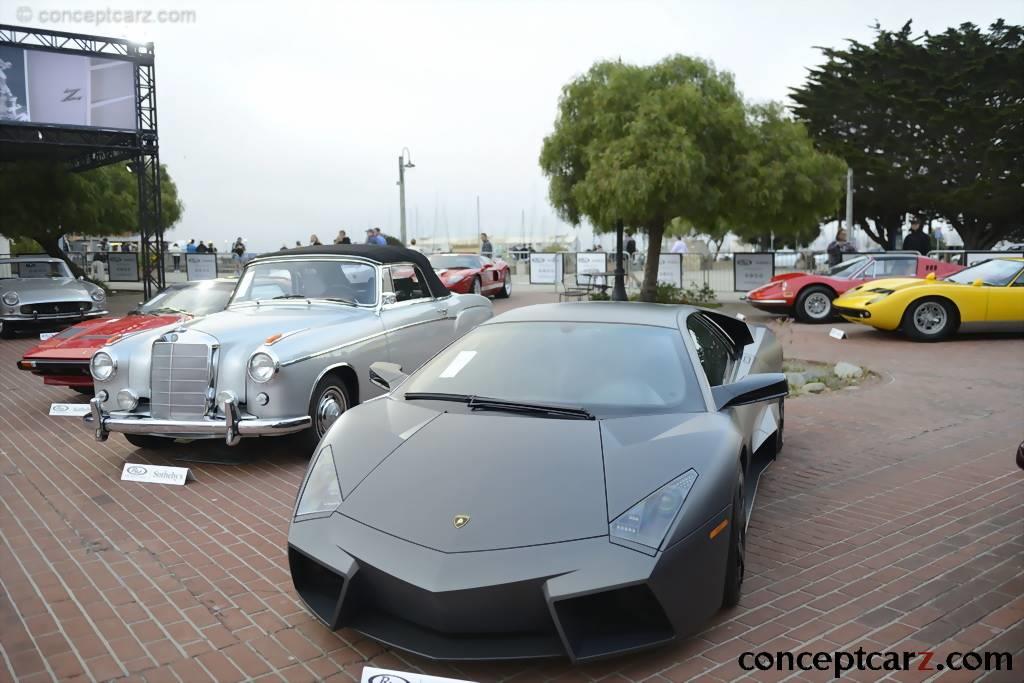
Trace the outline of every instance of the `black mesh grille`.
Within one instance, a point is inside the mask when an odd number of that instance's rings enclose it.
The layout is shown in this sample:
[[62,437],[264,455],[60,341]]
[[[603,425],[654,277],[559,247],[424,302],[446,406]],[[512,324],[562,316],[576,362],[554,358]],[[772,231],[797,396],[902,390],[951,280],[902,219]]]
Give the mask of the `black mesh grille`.
[[26,304],[21,306],[20,310],[22,314],[60,314],[77,313],[90,310],[91,304],[84,302],[49,302],[45,303]]

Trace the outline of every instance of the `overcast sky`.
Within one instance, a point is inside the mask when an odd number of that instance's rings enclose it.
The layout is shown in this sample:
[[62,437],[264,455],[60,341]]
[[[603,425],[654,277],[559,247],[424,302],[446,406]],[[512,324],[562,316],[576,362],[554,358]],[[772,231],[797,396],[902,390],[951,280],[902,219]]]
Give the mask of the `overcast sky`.
[[326,242],[342,227],[361,241],[368,226],[398,234],[397,156],[407,145],[417,166],[406,174],[409,236],[469,238],[476,233],[476,197],[480,197],[482,229],[515,241],[521,239],[521,214],[525,212],[526,238],[535,242],[572,231],[554,216],[537,162],[542,139],[551,130],[561,86],[601,58],[648,64],[674,53],[701,56],[734,73],[740,91],[750,100],[782,99],[821,58],[814,45],[839,46],[848,38],[870,41],[874,21],[894,30],[911,18],[916,31],[940,31],[968,20],[985,26],[999,16],[1018,24],[1024,22],[1024,1],[962,2],[947,0],[720,1],[483,0],[394,2],[186,2],[135,0],[110,6],[194,11],[194,22],[138,25],[40,22],[41,11],[95,9],[106,3],[63,0],[8,0],[0,5],[0,22],[155,41],[161,159],[168,166],[186,206],[184,217],[168,238],[225,241],[243,235],[257,252],[308,239],[313,232]]

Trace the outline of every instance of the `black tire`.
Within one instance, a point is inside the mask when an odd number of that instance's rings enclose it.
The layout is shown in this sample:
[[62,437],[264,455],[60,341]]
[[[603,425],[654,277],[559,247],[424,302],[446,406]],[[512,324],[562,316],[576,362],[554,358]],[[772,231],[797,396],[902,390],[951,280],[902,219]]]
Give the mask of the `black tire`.
[[829,322],[833,317],[832,301],[836,298],[836,293],[829,288],[822,285],[812,285],[801,290],[797,298],[794,310],[795,317],[801,322],[813,324],[819,324]]
[[308,455],[313,455],[321,439],[330,427],[346,410],[352,406],[351,398],[347,387],[341,376],[332,372],[324,376],[317,384],[312,393],[309,406],[309,414],[312,418],[313,422],[310,428],[300,433],[299,436]]
[[912,302],[905,310],[901,324],[902,331],[911,339],[921,342],[935,342],[947,339],[955,332],[959,325],[959,314],[955,306],[948,300],[936,297],[927,297]]
[[503,285],[496,295],[496,298],[502,298],[502,299],[510,297],[512,285],[511,280],[511,273],[506,271],[503,282]]
[[480,276],[475,276],[471,291],[472,294],[482,295],[482,284]]
[[744,495],[744,475],[741,469],[738,473],[736,487],[734,493],[730,526],[729,546],[723,596],[723,607],[734,607],[740,602],[745,565],[745,545],[746,525]]
[[174,443],[174,439],[170,438],[160,437],[148,435],[130,434],[124,434],[125,439],[131,444],[138,448],[150,450],[156,450],[171,447]]
[[15,331],[12,325],[3,321],[0,321],[0,338],[5,339],[12,339],[15,335]]
[[95,391],[93,386],[72,386],[71,389],[76,392],[80,394],[90,396],[94,396]]

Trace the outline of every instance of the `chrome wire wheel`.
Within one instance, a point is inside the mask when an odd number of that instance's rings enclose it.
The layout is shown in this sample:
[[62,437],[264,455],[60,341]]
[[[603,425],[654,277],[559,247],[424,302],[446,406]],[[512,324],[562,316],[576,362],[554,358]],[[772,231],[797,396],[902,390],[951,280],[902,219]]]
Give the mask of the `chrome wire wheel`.
[[805,311],[809,317],[818,320],[826,318],[831,312],[831,302],[828,296],[823,292],[814,292],[805,298],[804,307]]
[[342,391],[334,386],[330,386],[322,394],[317,404],[314,416],[314,427],[318,437],[322,437],[331,426],[347,409],[347,401]]
[[948,323],[948,316],[944,307],[936,301],[927,301],[918,305],[914,311],[913,316],[913,323],[916,329],[922,334],[931,336],[942,332]]

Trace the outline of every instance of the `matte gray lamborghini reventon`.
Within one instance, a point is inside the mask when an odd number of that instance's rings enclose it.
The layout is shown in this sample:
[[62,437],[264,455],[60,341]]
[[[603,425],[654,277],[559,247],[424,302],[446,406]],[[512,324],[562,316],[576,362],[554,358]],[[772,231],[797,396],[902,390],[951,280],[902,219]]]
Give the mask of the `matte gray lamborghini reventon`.
[[510,311],[478,326],[407,377],[396,364],[374,363],[369,374],[389,393],[345,412],[323,437],[300,490],[289,535],[289,561],[295,588],[312,611],[331,629],[352,628],[389,645],[435,659],[501,659],[566,655],[577,662],[659,645],[694,632],[723,605],[737,604],[743,577],[746,527],[759,475],[781,447],[786,386],[780,346],[769,330],[717,313],[689,307],[597,302],[531,306]]

